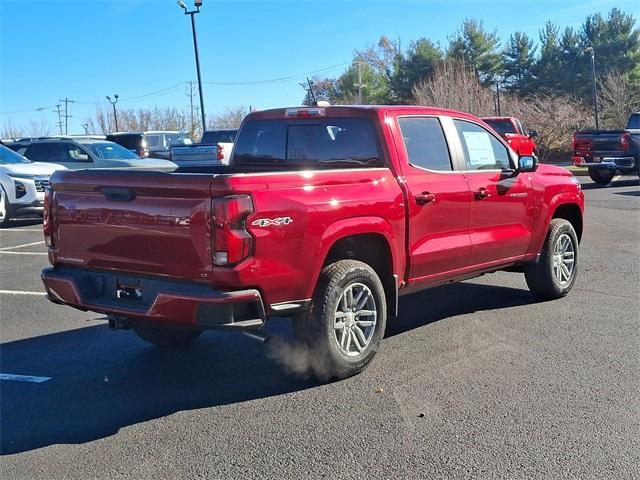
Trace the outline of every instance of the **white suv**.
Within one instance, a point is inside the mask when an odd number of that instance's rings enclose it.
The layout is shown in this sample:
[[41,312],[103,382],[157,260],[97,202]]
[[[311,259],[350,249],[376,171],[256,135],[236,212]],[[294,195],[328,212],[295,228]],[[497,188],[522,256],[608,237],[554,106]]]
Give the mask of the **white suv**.
[[48,186],[50,177],[56,170],[63,170],[67,167],[50,163],[33,162],[0,144],[0,228],[6,226],[12,218],[21,217],[33,217],[42,215],[43,210],[44,192]]

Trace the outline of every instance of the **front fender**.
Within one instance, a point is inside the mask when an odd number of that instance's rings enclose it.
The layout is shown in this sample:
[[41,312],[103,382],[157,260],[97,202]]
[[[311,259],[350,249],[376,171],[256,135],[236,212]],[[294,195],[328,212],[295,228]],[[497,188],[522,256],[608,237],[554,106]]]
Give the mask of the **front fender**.
[[530,254],[538,254],[541,250],[547,235],[550,223],[559,207],[569,204],[578,206],[582,217],[584,214],[584,195],[581,189],[577,189],[574,191],[565,191],[553,194],[546,192],[540,203],[538,219],[534,233],[528,252]]

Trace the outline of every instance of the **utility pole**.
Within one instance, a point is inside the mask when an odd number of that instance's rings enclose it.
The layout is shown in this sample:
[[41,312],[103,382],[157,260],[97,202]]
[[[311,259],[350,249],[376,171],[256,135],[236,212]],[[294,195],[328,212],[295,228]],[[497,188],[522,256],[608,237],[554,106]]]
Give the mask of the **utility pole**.
[[362,103],[362,70],[362,66],[361,61],[358,61],[358,104],[361,105]]
[[206,128],[206,122],[204,104],[202,85],[198,46],[194,14],[200,13],[200,8],[202,5],[202,0],[194,0],[195,10],[188,10],[183,0],[178,0],[178,4],[184,11],[185,16],[190,14],[195,55],[196,66],[200,103],[200,109],[203,135]]
[[111,104],[113,108],[114,121],[115,125],[115,130],[117,133],[118,129],[117,113],[116,106],[117,101],[118,103],[118,98],[119,98],[118,94],[114,94],[114,100],[112,100],[110,96],[106,96],[107,99]]
[[500,79],[498,78],[496,82],[496,89],[497,109],[497,116],[501,116],[501,112],[500,95]]
[[63,124],[61,114],[61,104],[57,104],[56,106],[58,117],[58,122],[57,124],[59,128],[60,135],[62,135],[62,126]]
[[595,120],[596,130],[600,129],[599,128],[599,114],[598,109],[597,86],[597,81],[595,59],[595,51],[593,47],[588,47],[584,52],[590,52],[591,56],[592,81],[593,95],[593,104]]
[[72,117],[72,116],[68,114],[68,104],[70,103],[74,103],[74,100],[69,100],[66,96],[64,99],[60,99],[59,102],[64,102],[64,106],[65,130],[65,135],[68,135],[68,119]]
[[193,81],[188,81],[189,89],[190,110],[191,120],[191,130],[192,134],[195,130],[194,117],[194,107],[193,98],[194,94],[193,87]]

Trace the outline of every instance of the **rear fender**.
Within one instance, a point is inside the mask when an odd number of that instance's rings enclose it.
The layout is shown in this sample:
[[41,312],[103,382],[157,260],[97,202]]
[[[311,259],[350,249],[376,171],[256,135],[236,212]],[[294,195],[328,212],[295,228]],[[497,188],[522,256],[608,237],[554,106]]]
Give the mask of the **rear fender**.
[[379,235],[383,236],[387,243],[391,253],[391,257],[392,274],[396,275],[400,279],[404,278],[404,274],[405,256],[403,248],[403,239],[399,238],[394,234],[392,226],[383,218],[379,217],[368,216],[366,217],[356,217],[337,221],[330,225],[325,231],[320,242],[318,254],[318,261],[314,267],[312,280],[309,284],[309,288],[306,298],[312,298],[321,271],[325,261],[333,245],[339,240],[349,236],[366,234]]

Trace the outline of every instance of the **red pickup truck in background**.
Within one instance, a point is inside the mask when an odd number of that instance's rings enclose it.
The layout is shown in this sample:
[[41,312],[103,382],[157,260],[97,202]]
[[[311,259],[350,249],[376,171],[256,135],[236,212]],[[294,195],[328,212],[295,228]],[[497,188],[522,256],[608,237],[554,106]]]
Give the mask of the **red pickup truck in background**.
[[181,168],[173,172],[75,171],[55,173],[45,203],[44,230],[51,266],[41,274],[50,301],[106,314],[113,328],[132,328],[141,338],[160,345],[185,345],[206,329],[228,329],[258,335],[268,317],[293,316],[296,340],[320,358],[331,377],[342,378],[362,371],[373,358],[383,337],[387,319],[396,315],[399,295],[500,270],[523,271],[530,290],[541,299],[565,296],[576,280],[583,223],[584,198],[578,181],[566,169],[538,164],[534,156],[516,156],[506,143],[480,120],[468,114],[428,107],[342,107],[281,108],[249,114],[240,128],[229,166]]
[[514,117],[485,117],[481,119],[494,129],[499,135],[503,137],[515,152],[519,155],[534,155],[536,152],[536,145],[534,139],[539,134],[534,130],[526,132],[520,120]]

